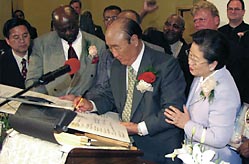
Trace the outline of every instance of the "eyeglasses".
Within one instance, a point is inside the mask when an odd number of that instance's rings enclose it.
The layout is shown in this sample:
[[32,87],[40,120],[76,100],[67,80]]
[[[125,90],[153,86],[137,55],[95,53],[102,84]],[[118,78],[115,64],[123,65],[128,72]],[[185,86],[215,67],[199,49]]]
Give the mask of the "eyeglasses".
[[117,16],[112,16],[110,17],[105,17],[104,20],[106,22],[113,21],[117,19]]
[[204,18],[198,18],[193,20],[194,23],[200,22],[204,22],[208,19]]
[[209,63],[206,61],[201,61],[197,58],[199,57],[197,57],[193,54],[191,53],[190,49],[189,49],[184,52],[187,54],[188,58],[189,62],[190,61],[195,65],[200,65],[205,63]]
[[233,11],[237,12],[243,10],[239,8],[232,8],[230,7],[226,9],[229,11]]

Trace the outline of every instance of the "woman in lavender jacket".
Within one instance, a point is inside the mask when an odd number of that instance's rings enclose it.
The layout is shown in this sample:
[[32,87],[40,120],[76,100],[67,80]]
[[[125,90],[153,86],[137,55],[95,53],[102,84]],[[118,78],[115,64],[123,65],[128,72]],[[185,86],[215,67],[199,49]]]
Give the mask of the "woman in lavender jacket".
[[[241,159],[238,153],[230,148],[228,144],[232,135],[236,114],[241,107],[239,93],[235,83],[229,71],[226,69],[225,64],[226,59],[229,53],[228,43],[221,33],[217,31],[205,29],[192,34],[193,42],[189,51],[188,61],[191,74],[195,76],[194,81],[193,81],[186,105],[183,112],[172,106],[166,109],[165,110],[166,122],[173,124],[178,127],[184,129],[186,138],[188,140],[193,139],[194,143],[200,143],[204,128],[206,132],[204,144],[205,149],[212,149],[216,153],[213,161],[219,159],[232,164],[241,164]],[[192,133],[193,129],[196,129],[194,134]]]

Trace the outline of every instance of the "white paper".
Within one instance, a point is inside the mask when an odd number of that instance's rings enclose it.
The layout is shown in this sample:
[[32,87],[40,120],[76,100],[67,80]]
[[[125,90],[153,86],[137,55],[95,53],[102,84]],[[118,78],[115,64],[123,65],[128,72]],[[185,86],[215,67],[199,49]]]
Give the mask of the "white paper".
[[[73,110],[73,105],[71,101],[64,100],[60,99],[57,97],[52,96],[36,92],[30,91],[29,91],[25,93],[21,96],[30,96],[47,99],[48,100],[52,102],[51,107],[58,107],[65,108]],[[5,97],[7,98],[12,96],[21,91],[22,89],[5,85],[0,84],[0,95],[1,97]],[[20,106],[21,102],[15,101],[11,101],[6,104],[0,107],[0,111],[3,112],[11,114],[14,114],[18,108]],[[4,101],[6,100],[4,98],[0,98],[0,103]],[[33,104],[35,104],[36,105],[35,101]],[[47,105],[49,105],[48,103]]]
[[122,126],[115,118],[115,120],[110,117],[111,116],[105,115],[100,115],[89,113],[78,113],[78,114],[74,119],[69,125],[68,127],[72,129],[75,129],[80,131],[98,135],[125,142],[130,143],[130,141],[126,127]]

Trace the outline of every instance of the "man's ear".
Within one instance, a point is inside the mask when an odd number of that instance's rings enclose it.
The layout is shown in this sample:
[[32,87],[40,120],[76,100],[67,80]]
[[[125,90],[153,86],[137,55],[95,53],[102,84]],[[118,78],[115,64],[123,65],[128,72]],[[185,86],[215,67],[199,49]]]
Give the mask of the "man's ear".
[[138,42],[139,40],[137,35],[133,34],[130,39],[130,43],[136,45],[134,46],[138,46]]
[[8,45],[10,45],[9,40],[9,39],[5,37],[5,41],[6,41]]
[[220,17],[216,16],[215,16],[214,20],[215,18],[215,23],[218,29],[220,22]]

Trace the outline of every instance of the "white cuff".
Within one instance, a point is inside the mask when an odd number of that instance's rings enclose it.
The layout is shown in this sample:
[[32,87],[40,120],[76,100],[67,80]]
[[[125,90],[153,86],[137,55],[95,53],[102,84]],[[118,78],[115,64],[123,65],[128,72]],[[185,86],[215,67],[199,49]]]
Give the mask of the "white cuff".
[[149,134],[145,123],[144,121],[139,123],[138,124],[138,135],[143,136],[148,135]]

